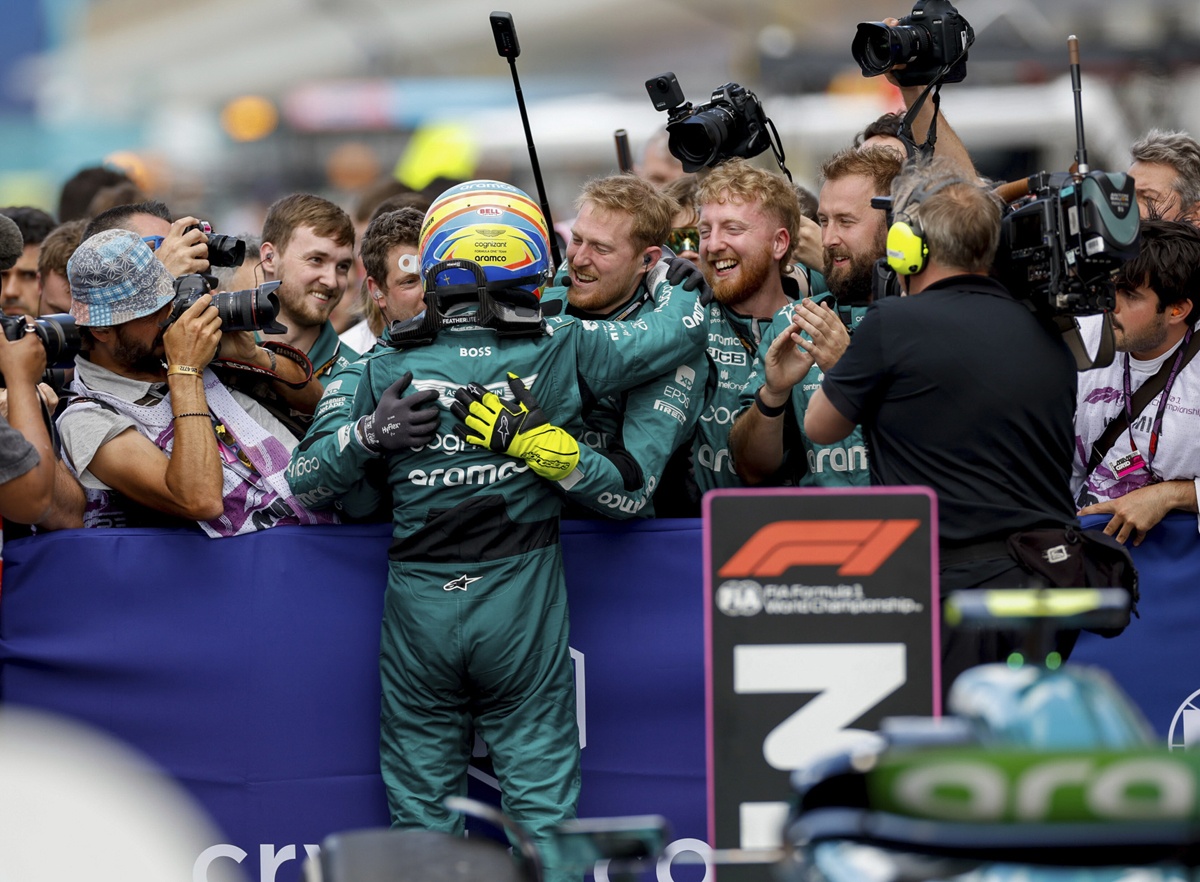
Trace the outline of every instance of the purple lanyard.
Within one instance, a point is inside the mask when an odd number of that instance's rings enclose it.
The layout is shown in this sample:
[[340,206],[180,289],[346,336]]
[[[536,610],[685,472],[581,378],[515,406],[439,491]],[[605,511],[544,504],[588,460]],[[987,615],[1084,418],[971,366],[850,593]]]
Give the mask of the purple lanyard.
[[[1147,472],[1154,478],[1151,466],[1156,452],[1158,440],[1169,395],[1177,376],[1186,350],[1193,334],[1193,328],[1189,326],[1177,352],[1175,360],[1160,398],[1155,418],[1150,431],[1148,455],[1145,465]],[[1136,455],[1138,451],[1132,433],[1135,416],[1131,409],[1131,397],[1130,355],[1126,353],[1123,376],[1124,406],[1127,419],[1127,430],[1132,454]]]

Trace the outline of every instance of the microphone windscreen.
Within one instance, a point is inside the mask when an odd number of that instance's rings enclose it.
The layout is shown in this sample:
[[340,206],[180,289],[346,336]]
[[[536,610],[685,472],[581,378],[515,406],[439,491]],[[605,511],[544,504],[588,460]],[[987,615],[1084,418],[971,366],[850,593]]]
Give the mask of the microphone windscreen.
[[24,246],[23,237],[16,223],[6,216],[0,214],[0,271],[10,270],[23,254]]

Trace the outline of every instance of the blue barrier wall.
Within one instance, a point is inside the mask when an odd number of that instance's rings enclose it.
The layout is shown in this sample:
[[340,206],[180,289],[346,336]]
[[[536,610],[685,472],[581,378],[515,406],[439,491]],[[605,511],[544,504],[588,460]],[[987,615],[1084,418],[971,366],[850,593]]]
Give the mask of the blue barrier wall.
[[[69,531],[6,544],[0,623],[0,697],[95,723],[143,751],[183,783],[213,815],[253,880],[259,878],[260,850],[273,879],[296,879],[298,860],[271,871],[271,856],[291,846],[298,857],[332,831],[387,824],[388,816],[378,769],[378,642],[388,539],[387,527],[288,527],[232,539],[212,540],[180,530]],[[574,521],[563,526],[584,752],[583,816],[660,813],[671,819],[677,838],[705,837],[703,608],[699,521],[662,521],[630,526]]]
[[[292,847],[297,856],[335,830],[386,824],[387,814],[377,765],[378,695],[377,647],[389,530],[383,527],[289,527],[232,539],[212,540],[182,531],[69,531],[6,544],[0,622],[0,699],[55,711],[98,725],[144,751],[183,783],[212,814],[253,879],[260,878],[259,861]],[[676,838],[705,838],[703,585],[700,522],[664,520],[630,525],[568,521],[564,536],[584,746],[582,816],[662,813],[672,821]],[[1141,617],[1117,640],[1083,637],[1072,661],[1102,664],[1133,695],[1162,736],[1182,744],[1189,713],[1178,712],[1200,687],[1191,641],[1200,612],[1194,596],[1200,564],[1195,516],[1171,515],[1134,554],[1142,576]],[[296,879],[299,861],[290,861],[269,878]]]
[[[1200,747],[1200,711],[1188,708],[1193,704],[1200,708],[1200,657],[1193,639],[1200,631],[1200,541],[1196,514],[1172,513],[1156,526],[1141,545],[1130,548],[1139,572],[1141,597],[1138,616],[1120,637],[1108,640],[1089,634],[1082,635],[1071,657],[1071,663],[1095,664],[1108,670],[1122,689],[1133,697],[1158,734],[1176,747],[1184,744],[1184,721],[1191,721],[1193,735],[1192,747]],[[1102,526],[1108,518],[1092,517],[1084,519],[1084,526]]]

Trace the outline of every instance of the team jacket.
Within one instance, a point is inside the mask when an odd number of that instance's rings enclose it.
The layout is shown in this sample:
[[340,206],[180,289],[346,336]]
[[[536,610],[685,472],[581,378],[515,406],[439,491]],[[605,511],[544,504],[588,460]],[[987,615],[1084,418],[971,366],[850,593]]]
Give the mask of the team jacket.
[[[712,365],[706,404],[700,419],[693,445],[693,474],[700,493],[713,489],[745,486],[734,470],[728,448],[729,431],[741,407],[742,393],[751,377],[757,362],[769,341],[766,337],[774,319],[756,319],[739,315],[729,308],[714,302],[708,306],[708,354]],[[797,297],[800,291],[793,280],[785,279],[785,288],[790,296]]]
[[[497,543],[515,554],[556,542],[561,497],[520,460],[461,442],[453,431],[457,421],[448,409],[456,390],[472,380],[508,398],[507,372],[518,373],[554,422],[579,438],[584,428],[582,413],[585,398],[616,395],[695,358],[705,339],[703,312],[694,295],[669,290],[655,309],[636,322],[584,322],[564,316],[547,319],[545,335],[503,338],[491,329],[471,325],[443,328],[431,344],[401,350],[382,345],[337,375],[327,387],[312,427],[294,453],[288,473],[295,493],[315,505],[327,505],[344,498],[357,514],[370,504],[368,489],[378,493],[385,481],[390,489],[394,529],[393,557],[420,554],[437,545],[440,554],[467,560],[495,553]],[[373,411],[382,392],[408,370],[415,376],[405,395],[428,389],[437,390],[440,422],[436,438],[426,447],[383,458],[366,451],[354,437],[354,422]],[[383,470],[369,487],[372,467]]]
[[[652,498],[672,453],[690,438],[702,411],[708,371],[708,356],[699,349],[692,358],[675,365],[672,369],[617,396],[609,396],[597,402],[585,416],[585,428],[580,440],[582,477],[568,492],[568,501],[614,519],[653,516]],[[647,274],[631,302],[631,309],[618,320],[636,324],[673,290],[665,278],[666,264],[661,262]],[[543,299],[566,301],[567,288],[548,289]]]

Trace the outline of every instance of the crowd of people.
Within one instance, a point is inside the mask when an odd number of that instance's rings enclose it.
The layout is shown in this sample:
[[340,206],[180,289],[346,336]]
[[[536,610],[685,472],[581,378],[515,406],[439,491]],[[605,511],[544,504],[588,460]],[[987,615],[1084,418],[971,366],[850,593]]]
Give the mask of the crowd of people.
[[[2,208],[21,236],[0,278],[6,333],[0,344],[5,419],[0,420],[0,517],[34,530],[176,525],[224,538],[278,526],[375,520],[393,523],[381,656],[383,695],[382,769],[395,825],[460,831],[441,799],[463,788],[474,732],[489,746],[507,811],[539,839],[574,813],[579,787],[579,755],[558,529],[560,517],[697,517],[705,490],[755,486],[926,485],[937,492],[943,589],[1055,584],[1016,555],[1013,540],[1044,529],[1067,558],[1079,555],[1078,514],[1111,514],[1108,535],[1138,544],[1170,510],[1197,512],[1195,434],[1194,299],[1200,284],[1200,145],[1186,134],[1153,131],[1132,147],[1142,250],[1117,273],[1113,365],[1080,374],[1057,334],[991,275],[1005,208],[943,118],[933,157],[921,156],[889,114],[823,164],[816,201],[781,175],[736,158],[689,176],[657,139],[648,145],[642,174],[607,175],[582,186],[561,265],[553,265],[550,231],[535,202],[504,182],[472,181],[422,195],[390,183],[373,191],[355,216],[315,194],[289,194],[270,206],[260,235],[244,235],[245,261],[228,267],[198,217],[179,216],[110,169],[87,169],[64,187],[57,220],[37,207]],[[63,311],[73,316],[81,346],[67,385],[46,385],[46,352],[33,318]],[[223,292],[252,290],[277,304],[278,334],[261,322],[237,326]],[[970,634],[944,642],[948,671],[1005,656],[1007,647]],[[901,297],[878,296],[879,262],[896,271]],[[912,140],[922,140],[936,112],[925,107],[913,119]],[[1094,348],[1104,322],[1087,317],[1079,325]],[[893,219],[871,203],[889,195]],[[181,278],[203,281],[183,298]]]

